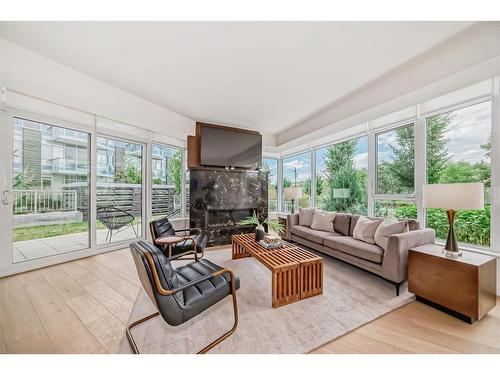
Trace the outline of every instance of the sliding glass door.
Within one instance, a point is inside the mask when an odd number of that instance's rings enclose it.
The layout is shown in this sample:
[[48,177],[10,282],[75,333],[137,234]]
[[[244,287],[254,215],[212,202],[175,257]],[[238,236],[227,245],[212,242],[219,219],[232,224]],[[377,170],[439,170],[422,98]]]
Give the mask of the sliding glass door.
[[152,150],[151,172],[152,180],[152,191],[151,195],[152,203],[152,219],[165,216],[171,218],[169,219],[182,217],[182,196],[183,164],[182,149],[169,145],[152,143]]
[[84,132],[15,116],[12,121],[12,193],[11,197],[12,213],[13,264],[88,248],[89,248],[89,207],[90,135]]
[[123,140],[98,136],[97,143],[96,190],[96,226],[97,230],[96,237],[97,245],[109,244],[142,237],[143,187],[143,145]]

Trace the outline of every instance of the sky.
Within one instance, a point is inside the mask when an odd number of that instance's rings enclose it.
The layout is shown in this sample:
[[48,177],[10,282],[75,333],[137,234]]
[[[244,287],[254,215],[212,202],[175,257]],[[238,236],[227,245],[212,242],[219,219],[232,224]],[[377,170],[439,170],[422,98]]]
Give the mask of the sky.
[[[478,104],[454,111],[455,116],[444,136],[448,141],[448,151],[454,161],[460,161],[464,160],[473,163],[486,159],[485,152],[480,146],[486,143],[491,131],[491,102],[487,102]],[[308,178],[310,178],[311,168],[310,152],[306,152],[283,160],[284,172],[284,176],[293,182],[294,180],[294,168],[297,168],[297,181],[303,181]],[[393,152],[390,146],[396,144],[396,135],[394,130],[378,135],[378,155],[379,161],[392,161]],[[358,169],[367,169],[367,137],[362,137],[358,139],[357,150],[355,156],[355,163]],[[317,150],[316,163],[318,172],[324,168],[324,157],[327,147]]]
[[[367,162],[368,164],[367,147],[368,147],[367,142],[367,136],[359,138],[358,137],[357,148],[354,158],[354,161],[357,169],[367,169],[368,167]],[[317,150],[316,163],[317,172],[323,170],[325,166],[324,157],[326,153],[328,147]]]
[[297,172],[297,181],[303,181],[310,177],[311,173],[311,152],[307,152],[302,154],[287,158],[283,160],[283,172],[284,178],[289,179],[293,183],[295,179],[294,173],[295,167]]
[[474,163],[486,159],[485,152],[480,146],[487,143],[491,130],[491,102],[482,103],[459,110],[454,112],[456,116],[453,120],[446,134],[448,141],[448,153],[453,156],[453,160],[458,161],[465,160]]
[[[454,111],[454,117],[445,134],[445,137],[448,141],[447,146],[449,155],[452,156],[452,161],[467,161],[475,163],[486,159],[485,152],[480,146],[487,143],[491,130],[491,102],[487,102],[478,104]],[[378,136],[378,157],[379,161],[392,161],[393,152],[390,145],[396,143],[396,136],[395,131],[389,131]]]

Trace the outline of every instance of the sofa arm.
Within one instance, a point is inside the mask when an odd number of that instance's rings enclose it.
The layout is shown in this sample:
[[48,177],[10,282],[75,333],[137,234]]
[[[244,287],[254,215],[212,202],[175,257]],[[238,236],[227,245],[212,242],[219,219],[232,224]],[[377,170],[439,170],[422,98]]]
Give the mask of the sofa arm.
[[434,229],[420,229],[389,236],[382,263],[382,270],[385,278],[397,283],[399,283],[407,279],[408,263],[408,253],[409,249],[415,247],[427,244],[435,244],[435,233]]
[[299,215],[297,214],[289,214],[287,215],[286,226],[285,239],[287,240],[291,240],[291,231],[292,227],[299,224]]

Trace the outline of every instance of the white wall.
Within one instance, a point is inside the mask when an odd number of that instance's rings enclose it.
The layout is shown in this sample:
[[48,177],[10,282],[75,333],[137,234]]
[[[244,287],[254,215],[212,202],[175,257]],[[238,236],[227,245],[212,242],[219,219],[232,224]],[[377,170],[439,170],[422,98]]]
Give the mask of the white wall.
[[277,151],[286,150],[339,131],[388,113],[394,112],[409,106],[494,76],[500,73],[500,21],[489,23],[480,23],[472,27],[394,70],[354,92],[288,129],[277,136]]
[[[6,101],[9,102],[9,91],[22,94],[91,114],[143,128],[185,141],[186,135],[194,132],[194,121],[183,116],[90,77],[5,40],[0,38],[0,85],[8,89]],[[27,110],[31,108],[20,108]],[[50,113],[41,113],[46,115]]]

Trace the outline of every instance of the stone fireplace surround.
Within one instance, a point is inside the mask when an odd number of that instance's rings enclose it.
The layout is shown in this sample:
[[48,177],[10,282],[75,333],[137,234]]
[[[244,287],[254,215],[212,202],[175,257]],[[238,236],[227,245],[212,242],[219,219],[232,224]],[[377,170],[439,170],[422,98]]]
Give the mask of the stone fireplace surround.
[[230,170],[215,168],[193,168],[189,170],[190,222],[190,227],[198,227],[208,232],[208,246],[215,246],[229,244],[233,234],[253,232],[254,226],[242,226],[238,222],[248,216],[252,215],[254,210],[261,219],[265,219],[268,214],[267,203],[267,176],[268,172],[248,170]]

